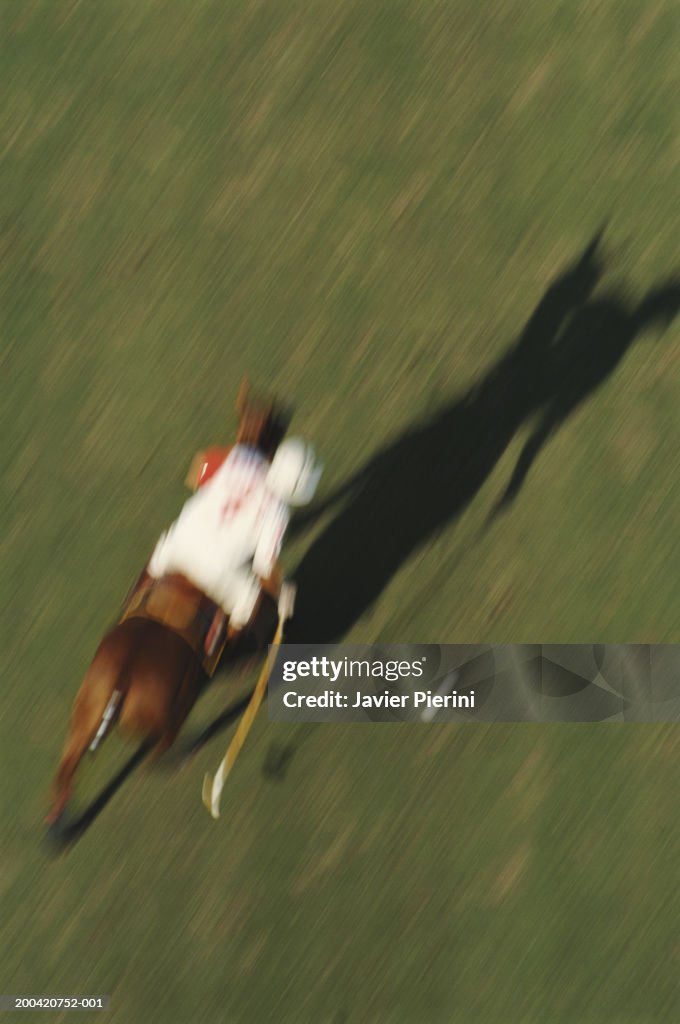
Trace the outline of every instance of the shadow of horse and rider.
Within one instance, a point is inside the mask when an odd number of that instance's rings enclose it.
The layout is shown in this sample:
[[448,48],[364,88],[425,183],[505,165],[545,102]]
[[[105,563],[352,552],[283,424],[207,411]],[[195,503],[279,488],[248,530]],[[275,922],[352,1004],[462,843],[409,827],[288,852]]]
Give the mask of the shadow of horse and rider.
[[487,527],[516,501],[535,461],[563,424],[613,374],[635,342],[651,330],[663,330],[680,310],[680,277],[673,278],[651,289],[636,306],[618,292],[593,295],[605,269],[599,232],[572,266],[565,270],[547,290],[515,343],[468,391],[382,449],[329,497],[295,518],[290,533],[300,533],[331,511],[331,521],[309,547],[293,574],[298,587],[296,614],[287,632],[288,643],[327,643],[340,641],[373,604],[406,559],[444,527],[456,520],[470,505],[519,431],[530,422],[536,421],[504,489],[488,515]]
[[[328,643],[340,641],[374,603],[406,559],[444,527],[457,519],[474,499],[519,431],[529,423],[534,423],[505,488],[488,515],[487,526],[504,513],[517,498],[537,457],[566,420],[613,374],[634,343],[650,331],[666,328],[680,310],[680,278],[671,279],[650,290],[636,306],[618,291],[594,296],[605,269],[599,233],[575,262],[550,285],[513,346],[469,390],[383,448],[330,496],[294,517],[289,534],[300,534],[322,516],[332,516],[292,574],[298,589],[296,611],[287,631],[288,643]],[[85,830],[148,751],[148,745],[141,748],[60,839],[73,841]],[[184,754],[191,754],[236,719],[243,705],[229,709],[198,736],[184,745]],[[268,751],[263,771],[272,778],[282,778],[296,744]]]

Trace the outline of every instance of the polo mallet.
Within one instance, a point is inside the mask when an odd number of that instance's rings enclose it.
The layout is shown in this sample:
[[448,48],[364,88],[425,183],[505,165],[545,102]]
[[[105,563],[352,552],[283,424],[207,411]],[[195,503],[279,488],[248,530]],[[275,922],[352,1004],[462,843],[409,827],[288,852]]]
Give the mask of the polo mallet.
[[286,583],[281,586],[278,604],[278,622],[276,632],[272,642],[267,660],[259,677],[249,703],[240,721],[236,732],[214,777],[209,774],[205,775],[202,792],[203,803],[215,820],[220,817],[219,804],[222,790],[249,732],[265,693],[267,685],[274,663],[278,649],[282,641],[285,622],[292,617],[296,592],[295,584]]

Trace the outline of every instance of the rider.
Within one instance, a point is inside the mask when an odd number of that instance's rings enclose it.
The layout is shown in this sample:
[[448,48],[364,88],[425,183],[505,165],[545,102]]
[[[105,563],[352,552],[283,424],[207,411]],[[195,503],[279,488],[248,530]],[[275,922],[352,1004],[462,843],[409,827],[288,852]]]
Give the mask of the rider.
[[298,438],[290,438],[280,444],[271,462],[256,448],[245,444],[235,445],[221,463],[214,455],[210,471],[196,476],[197,491],[185,504],[179,517],[161,537],[148,564],[147,571],[154,578],[173,572],[180,573],[222,608],[229,621],[230,633],[238,632],[248,624],[255,610],[262,586],[276,577],[276,565],[290,517],[290,508],[307,504],[314,496],[322,470],[311,445]]

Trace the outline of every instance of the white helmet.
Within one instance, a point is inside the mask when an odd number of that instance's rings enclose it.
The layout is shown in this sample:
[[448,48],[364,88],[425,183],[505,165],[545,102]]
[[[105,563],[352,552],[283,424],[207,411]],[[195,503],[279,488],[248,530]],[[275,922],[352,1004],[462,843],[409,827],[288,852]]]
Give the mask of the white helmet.
[[290,438],[281,443],[275,454],[267,476],[267,484],[280,500],[294,506],[302,506],[311,501],[315,493],[323,468],[320,463],[316,463],[315,452],[311,445],[299,438]]

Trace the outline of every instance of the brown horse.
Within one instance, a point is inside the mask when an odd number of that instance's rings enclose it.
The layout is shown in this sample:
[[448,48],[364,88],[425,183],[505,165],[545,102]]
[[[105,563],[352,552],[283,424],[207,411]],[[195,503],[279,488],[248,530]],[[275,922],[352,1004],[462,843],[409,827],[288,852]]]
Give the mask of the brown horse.
[[[50,811],[46,821],[57,831],[74,788],[75,776],[82,757],[90,747],[98,744],[116,719],[125,734],[143,740],[159,755],[170,747],[189,714],[207,677],[215,670],[225,647],[231,648],[239,635],[234,630],[224,631],[222,647],[208,651],[204,646],[208,626],[218,620],[221,611],[183,577],[174,575],[155,582],[144,572],[128,599],[123,615],[101,642],[75,700],[66,744],[52,787]],[[287,418],[276,402],[256,403],[251,398],[248,381],[243,380],[236,404],[239,421],[236,442],[255,446],[270,460],[286,431]],[[263,595],[246,630],[262,645],[269,639],[266,634],[273,620],[266,601],[275,602],[281,577],[277,574],[263,586]],[[203,453],[198,453],[186,481],[195,488],[203,460]],[[226,456],[228,447],[219,451]]]

